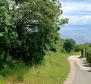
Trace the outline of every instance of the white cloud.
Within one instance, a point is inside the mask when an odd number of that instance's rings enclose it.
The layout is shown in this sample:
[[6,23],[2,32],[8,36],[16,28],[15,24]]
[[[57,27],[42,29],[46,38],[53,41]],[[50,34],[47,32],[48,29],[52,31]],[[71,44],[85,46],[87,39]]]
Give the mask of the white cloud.
[[[91,22],[91,3],[79,2],[81,3],[77,2],[71,2],[73,3],[69,2],[70,3],[66,2],[68,3],[63,3],[63,12],[64,10],[63,16],[60,16],[60,19],[62,17],[66,18],[65,17],[69,19],[69,24],[74,25],[76,25],[79,24],[77,25],[82,24],[90,24]],[[80,13],[81,12],[83,13]]]
[[64,11],[64,13],[74,12],[79,11],[90,11],[91,13],[91,3],[87,3],[79,2],[81,3],[77,2],[71,2],[73,3],[70,2],[68,3],[64,3],[63,2],[62,7]]
[[91,22],[91,16],[72,16],[68,17],[69,19],[69,24],[87,24]]
[[[91,42],[90,35],[91,37],[91,0],[63,0],[62,5],[63,9],[63,13],[64,12],[62,16],[59,17],[62,18],[62,17],[65,18],[69,18],[69,23],[68,25],[63,27],[61,33],[62,38],[66,39],[68,38],[72,38],[74,39],[79,43]],[[66,30],[70,30],[71,31],[66,31]]]
[[69,20],[69,24],[75,25],[78,24],[76,25],[83,24],[90,24],[91,22],[91,16],[60,16],[60,18],[68,18]]

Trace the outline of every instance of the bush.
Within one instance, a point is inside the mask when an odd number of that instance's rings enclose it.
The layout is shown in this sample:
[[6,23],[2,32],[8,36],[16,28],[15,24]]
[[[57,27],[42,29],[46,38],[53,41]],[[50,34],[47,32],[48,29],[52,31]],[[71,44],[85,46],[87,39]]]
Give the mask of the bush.
[[76,45],[75,48],[75,52],[77,52],[81,51],[81,49],[80,45]]
[[54,52],[56,52],[56,48],[51,48],[50,50]]
[[91,48],[89,48],[87,54],[87,62],[90,63],[91,63]]
[[63,47],[67,53],[70,53],[70,51],[74,50],[76,45],[76,42],[72,39],[69,39],[65,40],[65,41],[63,45]]

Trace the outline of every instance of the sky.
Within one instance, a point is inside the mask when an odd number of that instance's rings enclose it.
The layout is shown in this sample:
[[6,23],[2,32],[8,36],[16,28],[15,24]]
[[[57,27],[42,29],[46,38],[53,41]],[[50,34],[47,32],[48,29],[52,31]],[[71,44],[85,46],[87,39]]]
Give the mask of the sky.
[[65,39],[70,38],[74,38],[72,39],[76,40],[77,43],[82,43],[91,42],[91,37],[90,39],[91,33],[91,0],[61,0],[63,12],[63,15],[59,17],[65,17],[69,19],[69,21],[68,25],[66,25],[62,28],[61,29],[60,34],[61,32],[61,37]]

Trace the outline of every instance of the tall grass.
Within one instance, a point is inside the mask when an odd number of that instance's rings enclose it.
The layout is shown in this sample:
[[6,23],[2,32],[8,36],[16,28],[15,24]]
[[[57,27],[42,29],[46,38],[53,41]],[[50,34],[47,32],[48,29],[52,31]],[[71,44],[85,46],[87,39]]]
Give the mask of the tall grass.
[[[27,72],[29,67],[25,65],[25,63],[23,61],[19,60],[12,60],[12,62],[11,60],[9,64],[8,64],[3,65],[6,66],[4,68],[0,70],[0,84],[15,84],[17,82],[22,82],[24,78],[24,74]],[[11,64],[10,65],[10,63],[11,63]]]
[[36,68],[37,67],[33,67],[29,70],[30,71],[26,73],[28,74],[25,74],[24,80],[24,84],[63,84],[63,82],[67,76],[69,71],[69,66],[67,61],[67,57],[65,55],[58,53],[56,53],[48,52],[45,57],[45,62],[41,65]]
[[31,67],[24,64],[25,63],[20,60],[13,60],[14,66],[15,67],[11,68],[7,66],[7,67],[3,69],[3,73],[5,74],[6,73],[8,74],[4,77],[1,77],[0,80],[0,84],[22,84],[20,83],[27,84],[63,84],[63,82],[66,78],[68,74],[69,70],[69,67],[67,59],[68,56],[66,54],[62,54],[59,52],[54,52],[56,53],[51,52],[47,52],[45,57],[44,60],[43,64],[39,65],[35,65]]

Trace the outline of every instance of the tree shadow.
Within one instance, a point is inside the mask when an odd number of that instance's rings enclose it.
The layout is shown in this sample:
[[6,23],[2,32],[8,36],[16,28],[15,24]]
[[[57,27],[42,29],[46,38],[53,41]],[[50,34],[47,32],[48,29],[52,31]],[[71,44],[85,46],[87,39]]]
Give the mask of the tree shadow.
[[89,63],[87,63],[82,65],[85,67],[91,67],[91,64]]
[[88,70],[88,72],[91,72],[91,70]]

